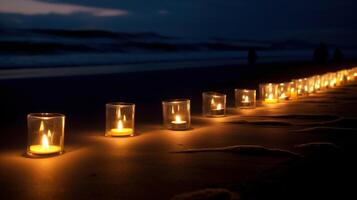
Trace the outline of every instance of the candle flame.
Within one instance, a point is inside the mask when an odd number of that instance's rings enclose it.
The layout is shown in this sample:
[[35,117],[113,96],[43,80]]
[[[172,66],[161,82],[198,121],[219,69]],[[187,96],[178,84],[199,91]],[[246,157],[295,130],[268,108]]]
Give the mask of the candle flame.
[[217,110],[221,110],[222,108],[222,104],[218,103],[220,104],[217,104]]
[[122,120],[118,120],[117,127],[118,130],[123,130],[123,124]]
[[49,144],[47,135],[45,134],[43,134],[42,137],[42,148],[47,149],[49,148]]
[[126,121],[126,116],[124,114],[123,119],[123,121]]
[[271,100],[273,99],[273,94],[271,93],[268,95],[268,99]]

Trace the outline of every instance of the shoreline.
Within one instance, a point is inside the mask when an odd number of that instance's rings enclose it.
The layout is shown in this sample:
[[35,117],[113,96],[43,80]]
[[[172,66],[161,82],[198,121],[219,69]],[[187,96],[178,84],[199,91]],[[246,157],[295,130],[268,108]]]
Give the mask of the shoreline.
[[[238,59],[199,59],[195,60],[183,60],[171,61],[145,62],[122,64],[95,65],[75,66],[66,66],[44,67],[38,67],[6,68],[0,69],[0,80],[22,79],[41,78],[47,78],[52,77],[56,78],[78,76],[95,76],[119,74],[132,73],[155,72],[177,70],[181,70],[200,69],[205,70],[208,68],[229,68],[235,66],[238,68],[251,67],[266,67],[276,65],[303,65],[316,66],[320,65],[311,61],[292,61],[270,62],[259,63],[252,65],[247,64],[246,60]],[[332,63],[325,64],[328,67],[339,65],[346,66],[352,66],[356,61],[355,59],[351,59],[339,64]],[[335,70],[340,68],[331,68]]]

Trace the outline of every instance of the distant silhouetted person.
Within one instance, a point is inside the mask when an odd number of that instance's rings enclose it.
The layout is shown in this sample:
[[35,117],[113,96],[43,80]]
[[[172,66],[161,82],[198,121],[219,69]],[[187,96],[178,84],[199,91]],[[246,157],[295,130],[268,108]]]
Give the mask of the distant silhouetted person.
[[248,64],[252,65],[255,64],[258,58],[258,56],[255,50],[253,49],[249,49],[248,54]]
[[326,45],[327,44],[321,43],[320,43],[319,47],[315,49],[314,54],[314,58],[317,63],[326,63],[328,62],[329,54],[328,49]]
[[343,55],[342,51],[338,48],[336,48],[333,55],[333,62],[341,62],[343,59]]

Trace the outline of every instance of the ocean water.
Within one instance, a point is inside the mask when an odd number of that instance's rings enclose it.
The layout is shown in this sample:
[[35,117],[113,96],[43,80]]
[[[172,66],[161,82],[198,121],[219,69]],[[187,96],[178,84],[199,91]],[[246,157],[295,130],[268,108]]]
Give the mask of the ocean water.
[[[313,49],[318,45],[299,40],[279,41],[233,40],[222,39],[218,40],[212,39],[168,37],[153,33],[118,33],[102,31],[79,31],[57,30],[31,30],[2,30],[0,37],[0,70],[0,79],[28,78],[43,77],[105,74],[129,72],[163,70],[231,65],[241,65],[247,63],[247,53],[250,48],[257,49],[258,63],[303,61],[313,60]],[[357,51],[343,51],[345,58],[357,57]]]

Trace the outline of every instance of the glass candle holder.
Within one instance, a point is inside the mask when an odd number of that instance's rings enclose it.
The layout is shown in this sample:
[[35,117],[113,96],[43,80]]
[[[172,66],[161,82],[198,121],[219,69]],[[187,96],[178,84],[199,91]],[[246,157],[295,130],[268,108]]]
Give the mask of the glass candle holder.
[[186,99],[176,99],[172,100],[162,101],[163,111],[163,123],[165,128],[172,130],[186,130],[190,128],[191,121],[190,110],[190,100]]
[[203,102],[202,103],[202,107],[203,115],[209,117],[220,117],[225,116],[226,110],[226,95],[224,94],[219,93],[215,92],[203,92],[202,94],[202,98]]
[[278,95],[279,101],[284,101],[289,100],[290,93],[289,90],[289,83],[281,83],[279,84],[278,85]]
[[337,80],[336,73],[329,73],[329,88],[335,88],[333,87],[337,86]]
[[288,83],[285,84],[288,84],[288,91],[287,93],[289,97],[289,99],[297,99],[298,95],[296,85],[294,81],[292,81]]
[[325,73],[327,74],[323,74],[321,77],[320,84],[320,89],[327,89],[329,86],[329,79],[330,75],[329,73]]
[[347,73],[348,73],[347,78],[347,82],[351,82],[355,81],[355,80],[357,76],[357,71],[354,70],[354,68],[350,69],[349,69]]
[[347,78],[346,76],[347,82],[351,82],[354,81],[353,70],[352,69],[348,69],[347,72]]
[[321,76],[320,75],[316,75],[315,77],[314,75],[314,87],[315,91],[317,91],[321,89]]
[[260,97],[263,103],[272,104],[277,103],[278,101],[278,84],[268,83],[264,84],[260,84],[259,86],[260,92]]
[[312,77],[307,78],[308,92],[309,93],[314,93],[315,91],[315,77],[314,76]]
[[64,152],[64,136],[65,120],[65,116],[61,114],[55,113],[32,113],[27,115],[28,131],[28,137],[27,154],[31,156],[48,156],[52,155],[61,154]]
[[357,78],[357,67],[353,67],[355,68],[352,68],[352,73],[355,81]]
[[337,86],[344,85],[347,81],[347,76],[348,74],[347,70],[341,70],[337,72],[336,73],[336,84]]
[[255,108],[256,106],[256,90],[242,89],[235,89],[235,106],[238,108],[244,109],[248,109]]
[[292,81],[295,83],[295,87],[297,91],[297,95],[299,96],[303,96],[307,95],[308,89],[307,83],[307,79],[303,78],[305,79],[297,79]]
[[298,98],[297,97],[297,92],[295,84],[295,82],[291,81],[293,82],[280,83],[278,86],[278,95],[279,101],[284,101],[294,99]]
[[106,106],[106,127],[105,136],[118,137],[120,137],[133,136],[135,132],[135,104],[130,103],[118,102],[115,102],[111,103],[107,103]]

